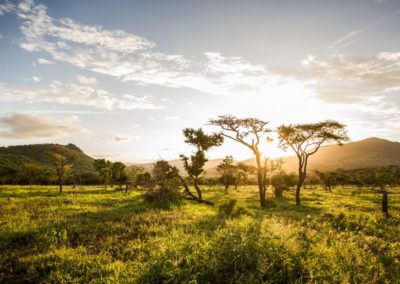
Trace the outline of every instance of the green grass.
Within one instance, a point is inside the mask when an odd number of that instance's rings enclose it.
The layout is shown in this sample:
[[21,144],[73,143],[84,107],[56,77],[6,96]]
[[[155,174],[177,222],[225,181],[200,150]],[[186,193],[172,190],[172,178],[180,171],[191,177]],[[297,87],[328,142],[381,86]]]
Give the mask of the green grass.
[[146,202],[139,191],[126,195],[120,191],[103,191],[101,187],[88,187],[74,191],[66,186],[64,194],[59,194],[56,187],[23,187],[1,186],[0,194],[0,282],[18,283],[22,282],[81,283],[328,283],[400,283],[400,195],[398,190],[393,190],[389,196],[391,219],[382,218],[380,211],[380,195],[370,190],[363,190],[358,194],[354,194],[355,188],[335,188],[331,194],[319,188],[303,190],[303,205],[299,210],[294,206],[292,193],[287,193],[283,200],[275,200],[268,191],[268,208],[260,211],[257,192],[254,186],[225,195],[222,191],[206,190],[205,197],[218,203],[212,207],[187,201],[164,208]]

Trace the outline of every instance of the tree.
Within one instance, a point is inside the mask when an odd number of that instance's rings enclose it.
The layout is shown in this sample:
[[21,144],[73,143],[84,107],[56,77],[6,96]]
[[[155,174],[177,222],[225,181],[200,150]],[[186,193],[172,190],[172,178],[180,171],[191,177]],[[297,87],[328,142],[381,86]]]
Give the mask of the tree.
[[112,165],[111,183],[111,187],[113,187],[115,182],[119,182],[118,183],[121,188],[121,181],[123,180],[124,176],[124,171],[126,167],[122,162],[114,162]]
[[146,199],[150,201],[154,201],[161,205],[167,205],[171,202],[178,201],[181,197],[179,190],[179,180],[176,175],[174,168],[165,160],[158,160],[153,166],[153,179],[154,183],[153,186],[148,187],[145,193]]
[[392,186],[395,184],[396,180],[396,170],[393,166],[388,168],[379,168],[375,170],[375,177],[376,183],[379,187],[382,194],[382,200],[381,204],[382,204],[381,210],[385,217],[390,217],[389,211],[388,192],[387,188],[388,186]]
[[[256,158],[257,170],[257,179],[259,191],[260,203],[261,208],[265,207],[266,182],[266,172],[263,168],[261,159],[262,153],[259,147],[263,137],[267,133],[272,131],[266,126],[269,122],[254,118],[239,118],[229,115],[218,116],[218,119],[212,119],[208,122],[212,125],[219,126],[222,130],[221,135],[237,142],[245,146],[252,151]],[[265,141],[271,141],[269,137]]]
[[254,166],[248,165],[242,162],[239,162],[236,166],[237,170],[236,173],[237,173],[235,189],[237,189],[238,186],[241,181],[242,181],[243,185],[245,188],[248,178],[249,175],[253,175],[255,174],[257,170]]
[[106,189],[107,191],[107,185],[112,175],[113,165],[114,164],[110,161],[103,159],[96,159],[95,161],[94,159],[93,165],[95,169],[98,173],[103,181],[105,191]]
[[336,143],[340,145],[345,141],[349,140],[344,125],[336,121],[331,120],[327,120],[317,123],[297,124],[283,125],[277,128],[280,141],[280,147],[286,151],[289,147],[294,151],[298,159],[298,180],[296,188],[296,205],[301,206],[300,191],[306,177],[308,158],[317,152],[321,146],[325,144]]
[[316,169],[315,173],[323,184],[324,184],[325,189],[329,191],[330,192],[332,191],[332,187],[335,183],[335,174],[331,172],[321,172],[317,170]]
[[135,188],[138,184],[137,182],[138,180],[138,176],[144,172],[144,168],[139,166],[130,166],[125,169],[126,183],[126,192],[130,187],[134,186]]
[[53,152],[48,153],[52,161],[52,164],[56,172],[59,188],[60,193],[62,193],[63,179],[66,174],[70,171],[71,167],[68,163],[66,156],[63,155],[63,148],[61,147],[56,146],[53,151]]
[[225,189],[225,193],[227,193],[228,189],[231,184],[235,183],[236,179],[235,175],[234,174],[236,169],[234,165],[233,164],[233,157],[231,156],[226,156],[220,163],[217,167],[217,170],[220,174],[220,180],[224,185]]
[[23,174],[27,177],[29,181],[30,189],[32,189],[32,180],[40,174],[43,170],[42,166],[38,165],[40,164],[29,162],[25,163],[24,163],[22,168]]
[[276,198],[280,198],[283,196],[283,192],[290,189],[292,187],[296,185],[297,179],[295,175],[286,173],[285,171],[280,169],[278,172],[274,173],[271,177],[271,184],[274,188],[274,193]]
[[150,173],[149,172],[145,172],[143,173],[139,173],[136,178],[135,185],[135,186],[139,186],[143,189],[145,187],[151,187],[153,183],[152,177]]
[[223,142],[223,137],[219,134],[210,134],[212,135],[205,134],[201,128],[197,129],[187,128],[182,131],[185,137],[185,143],[195,146],[195,152],[189,157],[182,154],[180,156],[183,162],[185,171],[187,172],[189,178],[192,182],[197,194],[197,197],[191,192],[187,183],[179,174],[179,172],[176,167],[173,169],[175,173],[181,182],[184,187],[186,195],[191,199],[203,203],[211,205],[214,203],[206,200],[203,200],[202,191],[199,183],[201,178],[205,173],[204,168],[205,164],[208,160],[204,153],[213,147],[220,146]]

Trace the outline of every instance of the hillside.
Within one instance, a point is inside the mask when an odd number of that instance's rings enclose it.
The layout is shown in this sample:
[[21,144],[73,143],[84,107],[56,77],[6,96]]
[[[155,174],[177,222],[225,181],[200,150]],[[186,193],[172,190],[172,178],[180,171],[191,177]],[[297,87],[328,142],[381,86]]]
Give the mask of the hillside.
[[[348,143],[342,146],[336,145],[331,145],[323,147],[315,154],[309,158],[308,170],[312,171],[317,169],[323,171],[334,170],[339,168],[348,169],[375,167],[393,165],[400,165],[400,143],[374,137],[358,141]],[[284,169],[290,172],[297,171],[298,159],[294,156],[284,158]],[[255,165],[255,159],[250,159],[245,162],[254,165]]]
[[16,146],[0,147],[0,172],[6,172],[13,169],[19,170],[25,162],[35,162],[39,164],[44,168],[48,170],[52,169],[51,163],[51,159],[48,154],[49,152],[53,151],[54,147],[58,146],[62,147],[63,153],[67,158],[70,165],[72,164],[71,175],[78,175],[82,177],[90,177],[91,179],[97,176],[93,167],[93,161],[94,159],[85,154],[82,150],[73,144],[64,145],[54,144],[34,144],[30,145],[20,145]]

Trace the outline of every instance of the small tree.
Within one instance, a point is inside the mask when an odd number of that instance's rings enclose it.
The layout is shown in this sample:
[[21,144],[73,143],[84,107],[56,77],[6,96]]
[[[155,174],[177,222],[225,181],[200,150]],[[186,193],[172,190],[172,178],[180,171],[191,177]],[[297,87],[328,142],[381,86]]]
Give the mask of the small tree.
[[153,177],[154,185],[147,188],[145,195],[146,199],[150,201],[156,202],[160,205],[167,205],[171,202],[177,201],[181,196],[179,192],[179,180],[176,175],[175,172],[168,162],[163,160],[159,160],[154,164],[152,174],[153,172]]
[[140,166],[130,166],[126,168],[124,172],[125,172],[126,180],[126,193],[130,187],[135,187],[139,184],[137,184],[138,176],[144,172],[144,168]]
[[140,187],[141,189],[151,187],[153,186],[154,182],[150,173],[149,172],[145,172],[143,173],[139,173],[136,178],[135,185],[136,187]]
[[375,177],[376,183],[379,187],[380,191],[382,194],[382,200],[381,204],[382,204],[381,210],[385,217],[390,217],[389,210],[388,192],[387,188],[391,186],[394,186],[396,182],[396,169],[393,167],[390,167],[386,168],[379,168],[375,170]]
[[40,175],[43,170],[42,166],[36,163],[28,162],[23,165],[22,170],[24,174],[28,179],[30,188],[30,191],[32,188],[32,182],[34,178]]
[[63,179],[66,174],[70,171],[71,167],[68,163],[67,157],[63,155],[63,148],[61,147],[55,147],[53,151],[53,152],[48,153],[52,161],[53,168],[55,169],[58,181],[59,189],[60,193],[62,193],[63,187],[62,189],[63,183]]
[[111,183],[111,187],[113,187],[115,183],[118,183],[120,188],[122,186],[121,182],[123,181],[124,177],[124,171],[126,167],[122,162],[114,162],[112,165]]
[[274,173],[271,177],[271,185],[272,185],[274,189],[274,193],[276,198],[280,198],[283,196],[283,192],[288,190],[292,187],[296,185],[297,179],[297,177],[293,174],[289,174],[287,173],[283,170],[279,170],[278,172]]
[[212,205],[213,203],[209,201],[203,200],[202,191],[200,187],[200,181],[201,177],[205,174],[204,167],[208,160],[204,153],[213,147],[220,146],[223,142],[223,137],[218,134],[213,134],[209,135],[205,134],[201,128],[197,129],[187,128],[182,131],[185,137],[185,143],[195,146],[195,152],[189,157],[182,154],[180,156],[183,162],[185,171],[187,172],[189,178],[192,182],[197,194],[197,197],[191,192],[187,183],[179,174],[178,168],[174,168],[174,171],[184,187],[186,195],[191,199],[203,203],[207,204]]
[[223,184],[225,189],[225,193],[229,192],[228,191],[229,185],[234,184],[236,180],[235,175],[234,176],[236,168],[233,164],[233,160],[234,161],[232,156],[226,156],[220,163],[217,167],[217,170],[220,174],[220,180]]
[[[222,130],[221,135],[237,142],[245,146],[252,151],[256,158],[257,170],[257,178],[260,200],[260,207],[265,207],[266,182],[265,170],[263,170],[263,165],[261,159],[262,153],[259,147],[264,135],[272,130],[266,127],[269,122],[254,118],[239,118],[229,115],[218,116],[218,119],[212,119],[208,122],[212,125],[219,126]],[[265,141],[270,141],[268,137]]]
[[107,191],[107,185],[112,175],[113,165],[114,164],[110,161],[103,159],[96,159],[95,161],[94,159],[93,165],[95,169],[96,170],[103,181],[105,191],[106,189]]
[[283,125],[277,128],[280,141],[280,147],[284,150],[291,148],[295,153],[298,159],[298,180],[296,188],[296,205],[300,206],[301,202],[300,197],[300,191],[306,178],[308,158],[319,150],[322,145],[332,143],[336,143],[340,145],[345,141],[349,140],[344,125],[336,121],[328,120],[316,123]]
[[235,189],[237,189],[238,186],[240,182],[242,182],[244,189],[250,175],[254,175],[257,171],[257,170],[254,166],[248,165],[242,162],[239,162],[236,166],[236,173],[237,173]]

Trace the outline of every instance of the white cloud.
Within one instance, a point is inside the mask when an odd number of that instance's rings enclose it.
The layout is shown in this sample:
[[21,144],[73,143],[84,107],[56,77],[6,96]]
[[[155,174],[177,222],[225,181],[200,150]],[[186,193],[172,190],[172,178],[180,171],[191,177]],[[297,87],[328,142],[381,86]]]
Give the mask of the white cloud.
[[33,76],[31,80],[34,82],[39,82],[43,79],[42,78],[37,76]]
[[47,65],[54,64],[52,61],[42,58],[38,58],[36,61],[37,64],[43,65]]
[[155,43],[139,36],[119,30],[107,30],[99,26],[90,26],[78,23],[71,19],[55,19],[49,16],[45,5],[36,5],[32,2],[24,1],[17,11],[17,15],[23,22],[21,28],[24,38],[21,47],[31,52],[47,52],[54,60],[66,62],[78,67],[119,78],[123,81],[132,81],[139,85],[145,85],[149,84],[181,88],[189,88],[212,94],[224,95],[241,94],[263,94],[275,86],[284,84],[285,78],[271,73],[265,66],[252,64],[239,57],[224,57],[221,53],[210,52],[204,53],[205,61],[195,62],[190,60],[181,55],[167,54],[155,51]]
[[82,75],[79,75],[75,78],[77,78],[78,83],[85,85],[93,85],[97,84],[97,82],[96,78],[90,77],[86,77]]
[[124,135],[115,135],[113,138],[114,141],[118,143],[128,142],[132,140],[131,137]]
[[371,56],[365,57],[348,57],[341,55],[336,55],[325,61],[310,56],[303,61],[304,69],[297,74],[304,79],[313,80],[312,88],[316,89],[321,98],[328,101],[347,102],[371,99],[376,96],[381,96],[385,93],[398,90],[400,86],[400,53],[392,53],[386,52]]
[[7,0],[2,3],[0,3],[0,16],[5,15],[3,14],[11,12],[16,8],[14,7],[16,6],[9,1]]
[[51,138],[58,138],[66,136],[70,134],[85,132],[83,128],[72,124],[67,120],[59,120],[49,117],[39,116],[24,114],[12,114],[12,115],[0,118],[0,136],[4,138],[17,139]]
[[64,84],[58,81],[53,81],[50,85],[37,87],[21,88],[14,88],[0,82],[0,101],[5,102],[14,102],[21,101],[26,103],[49,102],[63,104],[81,105],[101,109],[113,110],[114,109],[125,109],[129,110],[136,109],[146,110],[163,108],[162,106],[156,105],[151,102],[151,98],[146,96],[138,96],[129,94],[119,95],[115,95],[111,94],[105,90],[77,84],[73,83],[69,84]]

